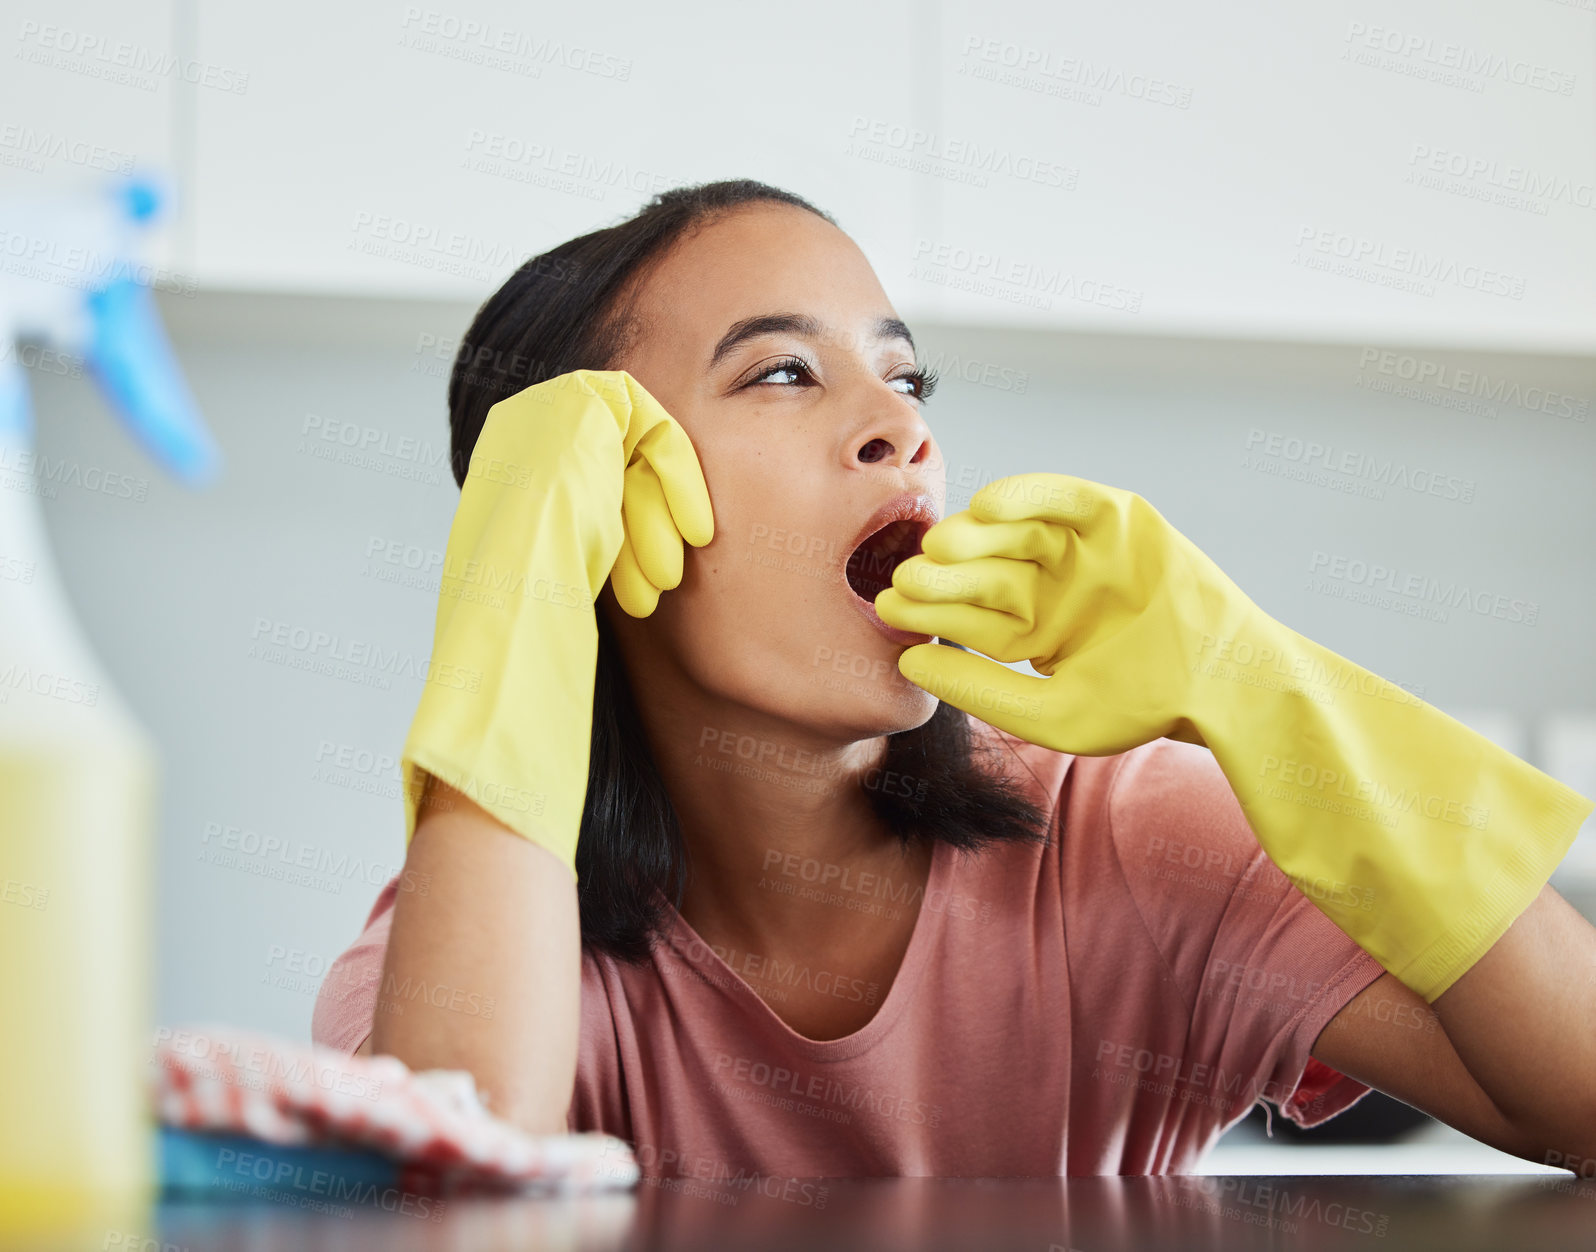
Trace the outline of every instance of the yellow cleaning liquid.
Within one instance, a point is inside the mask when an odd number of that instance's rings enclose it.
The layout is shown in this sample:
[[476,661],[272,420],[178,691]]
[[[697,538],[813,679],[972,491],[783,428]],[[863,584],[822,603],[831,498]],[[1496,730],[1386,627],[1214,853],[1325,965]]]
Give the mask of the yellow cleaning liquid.
[[154,817],[154,763],[150,748],[115,716],[93,717],[91,708],[60,709],[47,726],[15,717],[18,691],[0,686],[8,704],[0,707],[0,997],[5,1023],[0,1033],[0,1233],[56,1234],[88,1247],[120,1246],[112,1232],[149,1231],[148,1203],[154,1198],[153,1122],[145,1085],[150,1049],[150,835]]
[[30,492],[0,489],[0,538],[5,541],[0,580],[0,1183],[0,1247],[126,1247],[128,1232],[150,1231],[140,1209],[152,1198],[154,1128],[146,1077],[151,1049],[151,860],[157,768],[154,746],[107,680],[70,606]]

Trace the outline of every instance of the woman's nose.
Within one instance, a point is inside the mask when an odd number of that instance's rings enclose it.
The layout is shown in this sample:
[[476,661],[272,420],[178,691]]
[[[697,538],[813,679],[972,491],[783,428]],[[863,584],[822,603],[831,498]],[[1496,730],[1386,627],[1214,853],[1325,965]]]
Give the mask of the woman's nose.
[[860,464],[898,468],[927,466],[932,455],[933,443],[928,426],[916,411],[900,401],[894,401],[891,411],[875,416],[856,435],[852,443],[855,461]]

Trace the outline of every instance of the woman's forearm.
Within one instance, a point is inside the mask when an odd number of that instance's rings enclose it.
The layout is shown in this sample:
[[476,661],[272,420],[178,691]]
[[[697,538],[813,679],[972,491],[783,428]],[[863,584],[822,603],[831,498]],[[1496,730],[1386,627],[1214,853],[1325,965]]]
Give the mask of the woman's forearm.
[[371,1038],[372,1053],[394,1055],[412,1069],[463,1069],[472,1073],[489,1111],[533,1133],[564,1133],[575,1077],[579,1024],[581,958],[577,897],[571,873],[554,855],[507,828],[458,792],[431,778],[407,856],[405,880],[413,886],[397,896]]

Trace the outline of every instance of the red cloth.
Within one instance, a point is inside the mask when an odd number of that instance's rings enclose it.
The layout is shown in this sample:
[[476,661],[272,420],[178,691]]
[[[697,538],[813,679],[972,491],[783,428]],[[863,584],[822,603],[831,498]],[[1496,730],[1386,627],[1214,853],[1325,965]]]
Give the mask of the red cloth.
[[274,1145],[327,1145],[371,1149],[395,1159],[410,1171],[400,1177],[415,1190],[467,1190],[490,1185],[573,1191],[633,1186],[640,1174],[627,1144],[602,1134],[532,1136],[492,1116],[480,1105],[472,1077],[464,1071],[412,1071],[394,1056],[355,1057],[336,1050],[224,1026],[162,1028],[154,1053],[153,1100],[162,1123],[190,1130],[244,1134]]

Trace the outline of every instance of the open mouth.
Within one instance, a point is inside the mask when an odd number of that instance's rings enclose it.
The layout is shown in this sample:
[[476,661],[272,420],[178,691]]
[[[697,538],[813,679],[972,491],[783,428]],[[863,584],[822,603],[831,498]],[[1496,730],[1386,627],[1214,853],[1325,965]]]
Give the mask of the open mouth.
[[921,540],[929,525],[923,520],[912,518],[889,523],[866,537],[850,556],[846,568],[846,578],[851,590],[871,605],[880,591],[891,585],[893,573],[900,563],[921,552]]

